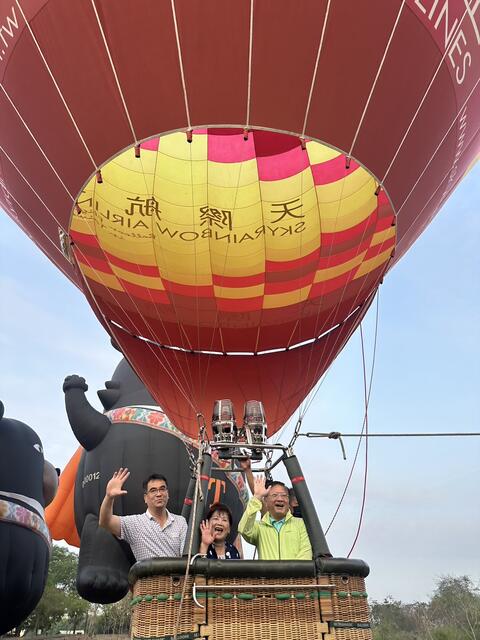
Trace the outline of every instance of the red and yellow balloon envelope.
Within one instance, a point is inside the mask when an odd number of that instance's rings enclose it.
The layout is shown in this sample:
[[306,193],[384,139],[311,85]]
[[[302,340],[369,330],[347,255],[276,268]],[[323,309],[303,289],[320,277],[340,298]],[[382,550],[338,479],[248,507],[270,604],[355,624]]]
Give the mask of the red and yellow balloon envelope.
[[100,182],[95,175],[85,187],[72,214],[70,230],[75,256],[85,280],[88,295],[129,359],[173,422],[188,434],[197,434],[196,410],[208,417],[215,398],[232,397],[239,414],[245,399],[260,398],[265,404],[271,434],[280,428],[317,382],[357,325],[385,271],[395,246],[394,214],[386,196],[369,172],[337,151],[312,140],[302,145],[297,137],[261,130],[250,131],[247,140],[239,129],[194,130],[190,143],[184,133],[172,133],[141,144],[140,158],[129,148],[102,167]]

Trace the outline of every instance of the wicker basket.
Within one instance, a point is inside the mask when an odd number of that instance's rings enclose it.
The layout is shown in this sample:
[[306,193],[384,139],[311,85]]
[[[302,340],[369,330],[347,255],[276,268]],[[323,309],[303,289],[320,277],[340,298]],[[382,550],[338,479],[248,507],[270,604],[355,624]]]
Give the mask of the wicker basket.
[[[177,640],[192,640],[197,637],[213,640],[283,640],[372,640],[364,578],[328,574],[312,578],[224,578],[218,577],[206,579],[202,576],[195,577],[197,599],[201,606],[196,605],[192,596],[193,577],[188,579],[177,630]],[[176,629],[183,584],[183,576],[160,575],[140,578],[135,582],[132,603],[132,639],[172,640]]]

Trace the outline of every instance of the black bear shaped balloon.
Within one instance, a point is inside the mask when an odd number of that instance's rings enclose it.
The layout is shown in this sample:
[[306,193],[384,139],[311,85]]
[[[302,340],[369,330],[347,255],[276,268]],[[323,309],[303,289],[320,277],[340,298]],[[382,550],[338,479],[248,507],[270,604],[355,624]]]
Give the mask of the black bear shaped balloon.
[[33,610],[42,596],[47,576],[51,546],[49,532],[44,520],[44,508],[55,496],[58,481],[57,470],[44,459],[42,443],[33,429],[20,421],[4,417],[4,406],[0,403],[0,635],[19,625]]
[[[85,395],[88,388],[84,379],[76,375],[67,377],[64,384],[67,413],[72,430],[84,450],[79,463],[75,484],[75,524],[81,539],[77,580],[77,588],[80,595],[91,602],[103,603],[114,602],[122,598],[128,591],[128,571],[135,560],[128,545],[98,526],[99,509],[104,496],[107,482],[118,467],[128,467],[131,474],[124,488],[129,492],[115,502],[114,513],[121,516],[145,511],[142,483],[152,472],[166,475],[169,486],[169,509],[174,513],[181,513],[191,474],[189,452],[195,446],[168,421],[126,360],[121,360],[112,378],[98,394],[106,411],[103,415],[90,405]],[[218,463],[212,474],[206,505],[219,500],[228,504],[232,510],[236,526],[242,513],[246,492],[241,474],[225,474]]]

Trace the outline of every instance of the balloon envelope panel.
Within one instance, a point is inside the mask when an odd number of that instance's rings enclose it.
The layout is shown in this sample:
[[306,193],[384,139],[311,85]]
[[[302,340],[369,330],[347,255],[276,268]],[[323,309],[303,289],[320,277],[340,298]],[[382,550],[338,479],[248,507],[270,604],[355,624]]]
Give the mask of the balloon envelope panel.
[[[429,2],[422,0],[363,0],[347,3],[315,0],[249,3],[221,0],[111,2],[0,0],[0,84],[0,203],[60,269],[83,290],[97,316],[111,334],[114,327],[144,342],[137,370],[155,396],[157,380],[148,380],[145,373],[153,348],[172,347],[190,352],[261,351],[286,348],[323,335],[368,301],[384,273],[406,252],[437,212],[478,154],[480,113],[479,54],[480,6],[460,0]],[[197,363],[190,367],[185,393],[198,386]],[[90,181],[101,168],[103,185]],[[324,371],[327,362],[318,360],[315,370]],[[139,159],[132,148],[141,145]],[[183,371],[171,371],[179,381]],[[75,242],[74,259],[68,245]]]

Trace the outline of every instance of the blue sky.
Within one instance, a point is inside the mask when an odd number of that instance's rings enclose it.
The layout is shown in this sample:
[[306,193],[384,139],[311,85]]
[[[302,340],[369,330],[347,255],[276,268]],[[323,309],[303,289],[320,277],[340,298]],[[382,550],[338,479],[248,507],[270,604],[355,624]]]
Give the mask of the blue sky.
[[[426,231],[387,277],[380,290],[380,314],[377,353],[369,414],[370,432],[480,431],[480,167],[476,165]],[[372,598],[381,599],[389,594],[407,601],[425,598],[433,590],[436,578],[446,574],[467,574],[480,581],[478,479],[480,471],[480,438],[398,439],[370,439],[367,500],[363,526],[353,556],[365,559],[372,569],[366,585]],[[1,352],[0,397],[6,408],[6,415],[25,421],[38,431],[48,459],[62,468],[77,446],[66,419],[61,386],[65,375],[78,372],[88,380],[90,402],[100,408],[95,392],[109,379],[119,359],[82,295],[43,255],[2,211],[0,215],[0,348]],[[303,431],[327,431],[360,432],[363,415],[363,382],[360,338],[358,331],[334,364],[304,420]],[[336,441],[299,439],[296,449],[324,526],[334,513],[352,462],[356,439],[345,439],[348,461],[343,461]],[[364,462],[362,453],[346,499],[327,538],[335,556],[347,554],[354,537],[360,509]],[[373,345],[374,309],[363,322],[369,375]],[[288,441],[292,429],[288,426],[281,440]]]

